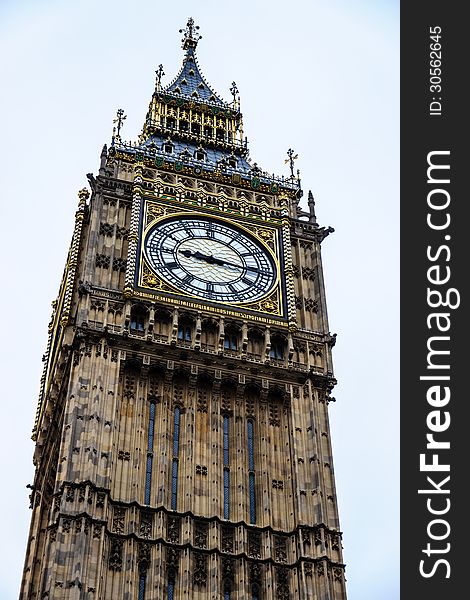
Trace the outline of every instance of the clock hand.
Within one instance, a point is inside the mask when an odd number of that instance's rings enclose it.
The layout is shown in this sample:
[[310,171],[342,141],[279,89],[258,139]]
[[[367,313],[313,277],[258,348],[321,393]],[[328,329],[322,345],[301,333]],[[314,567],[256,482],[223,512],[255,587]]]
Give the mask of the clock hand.
[[211,264],[215,264],[221,266],[225,266],[237,268],[237,269],[250,271],[258,273],[264,273],[260,269],[246,265],[241,265],[233,263],[229,261],[217,258],[211,255],[205,255],[198,251],[192,252],[189,250],[184,250],[180,253],[188,258],[193,257],[199,260],[203,260]]
[[182,254],[188,258],[193,257],[199,260],[203,260],[209,263],[210,264],[216,264],[222,266],[223,262],[220,260],[211,255],[206,255],[201,253],[200,251],[192,252],[189,250],[185,250],[181,251],[181,255]]

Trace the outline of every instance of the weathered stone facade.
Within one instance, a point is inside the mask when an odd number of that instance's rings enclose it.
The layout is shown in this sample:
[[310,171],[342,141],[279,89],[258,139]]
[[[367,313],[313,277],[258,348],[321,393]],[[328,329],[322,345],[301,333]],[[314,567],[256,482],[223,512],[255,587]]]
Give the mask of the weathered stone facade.
[[[104,147],[98,177],[88,175],[92,196],[81,190],[73,239],[51,324],[34,437],[36,473],[31,496],[32,519],[20,599],[50,598],[114,600],[118,598],[146,600],[205,598],[282,600],[287,599],[345,600],[346,596],[328,414],[334,383],[331,350],[336,338],[329,333],[321,261],[321,243],[331,230],[316,224],[313,197],[309,195],[309,214],[298,209],[301,190],[295,179],[269,182],[261,171],[203,169],[197,162],[179,163],[175,157],[166,159],[142,144],[132,148],[121,141],[118,132],[109,151]],[[147,222],[183,211],[218,218],[224,214],[269,241],[269,228],[278,236],[279,292],[283,305],[219,305],[176,294],[159,281],[157,273],[142,278],[142,243]],[[186,61],[197,41],[192,28],[185,34]],[[148,221],[144,220],[144,201],[154,210]],[[167,92],[165,114],[175,105]],[[230,142],[224,152],[237,155]]]

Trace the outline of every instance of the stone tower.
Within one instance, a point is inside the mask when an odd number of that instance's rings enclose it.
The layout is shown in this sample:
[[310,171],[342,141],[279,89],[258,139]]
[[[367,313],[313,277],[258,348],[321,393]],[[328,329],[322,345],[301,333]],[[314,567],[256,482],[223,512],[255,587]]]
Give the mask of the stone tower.
[[232,102],[223,101],[201,75],[195,52],[200,35],[191,18],[183,32],[184,65],[168,86],[162,86],[163,68],[158,68],[155,88],[138,142],[129,144],[120,139],[124,113],[118,110],[111,146],[103,148],[98,176],[87,175],[91,192],[80,190],[74,232],[51,322],[34,433],[36,471],[31,494],[32,517],[20,599],[159,600],[185,599],[264,600],[298,599],[344,600],[346,595],[328,416],[331,389],[335,384],[330,353],[336,338],[329,333],[321,258],[321,243],[332,230],[317,225],[312,194],[308,194],[308,211],[300,210],[300,180],[294,174],[292,150],[288,152],[292,176],[279,178],[265,172],[249,159],[236,84],[231,84]]

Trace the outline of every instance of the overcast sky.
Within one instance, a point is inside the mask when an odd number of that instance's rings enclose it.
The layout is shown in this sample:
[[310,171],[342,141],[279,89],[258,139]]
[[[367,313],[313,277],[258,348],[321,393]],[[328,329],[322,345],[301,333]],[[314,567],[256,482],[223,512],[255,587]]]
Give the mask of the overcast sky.
[[0,6],[0,113],[2,184],[0,249],[2,278],[1,313],[3,317],[1,353],[2,410],[0,513],[3,519],[0,554],[0,599],[17,598],[30,519],[27,484],[33,479],[31,435],[52,300],[56,295],[73,229],[78,190],[87,185],[86,173],[97,172],[102,144],[109,143],[115,111],[122,107],[128,116],[121,137],[134,140],[140,132],[154,85],[154,70],[163,62],[166,84],[176,75],[182,60],[179,31],[191,15],[202,29],[197,54],[205,78],[222,97],[230,101],[229,85],[235,80],[240,92],[245,129],[252,159],[268,172],[289,175],[284,161],[288,147],[298,152],[305,202],[309,188],[315,194],[318,223],[336,229],[322,244],[331,333],[339,334],[333,354],[338,385],[333,392],[337,402],[330,404],[332,437],[349,600],[396,600],[399,596],[399,472],[399,358],[398,354],[399,172],[399,29],[398,0],[299,0],[262,2],[255,0],[160,3],[153,0],[1,1]]

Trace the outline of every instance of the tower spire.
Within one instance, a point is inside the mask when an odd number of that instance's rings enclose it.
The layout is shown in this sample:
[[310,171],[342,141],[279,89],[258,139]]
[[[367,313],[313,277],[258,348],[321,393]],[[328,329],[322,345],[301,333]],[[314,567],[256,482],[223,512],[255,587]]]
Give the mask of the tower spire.
[[199,40],[203,37],[198,33],[199,27],[195,25],[192,17],[190,17],[187,22],[185,29],[180,29],[179,32],[184,34],[182,41],[182,46],[183,50],[187,50],[190,48],[195,49]]

